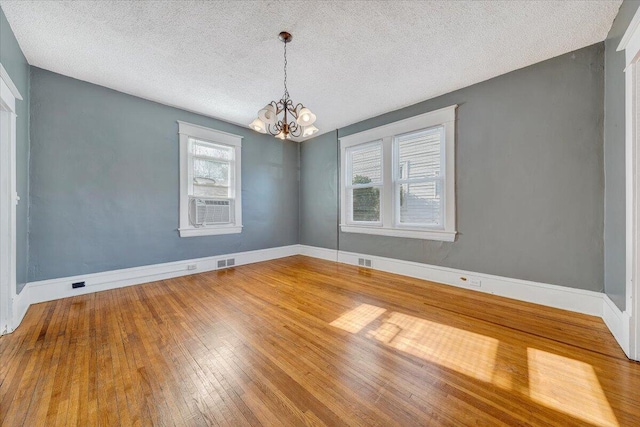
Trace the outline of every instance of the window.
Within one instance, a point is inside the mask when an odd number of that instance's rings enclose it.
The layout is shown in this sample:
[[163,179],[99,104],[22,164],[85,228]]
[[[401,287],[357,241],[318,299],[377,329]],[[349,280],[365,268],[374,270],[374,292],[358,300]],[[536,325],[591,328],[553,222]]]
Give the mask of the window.
[[449,107],[344,137],[340,139],[342,167],[341,180],[341,231],[348,232],[448,241],[455,240],[455,150],[455,113],[457,105]]
[[180,237],[186,237],[238,233],[242,232],[241,187],[241,145],[242,137],[179,121],[180,149]]

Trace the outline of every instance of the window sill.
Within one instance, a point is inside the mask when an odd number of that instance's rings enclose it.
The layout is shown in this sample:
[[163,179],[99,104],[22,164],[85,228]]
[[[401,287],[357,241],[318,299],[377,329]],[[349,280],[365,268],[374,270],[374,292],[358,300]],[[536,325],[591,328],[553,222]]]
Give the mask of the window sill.
[[214,235],[233,234],[242,233],[242,226],[224,226],[222,227],[211,227],[191,228],[187,228],[179,229],[180,237],[188,237],[205,236]]
[[358,233],[385,236],[409,238],[415,239],[432,240],[451,242],[454,241],[457,233],[456,231],[434,230],[425,230],[407,229],[393,228],[371,227],[361,226],[341,225],[341,231],[349,233]]

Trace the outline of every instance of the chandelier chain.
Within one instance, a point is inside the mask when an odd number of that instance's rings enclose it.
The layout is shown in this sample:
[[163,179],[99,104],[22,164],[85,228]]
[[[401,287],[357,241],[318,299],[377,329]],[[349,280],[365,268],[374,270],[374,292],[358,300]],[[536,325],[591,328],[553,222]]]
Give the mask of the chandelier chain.
[[283,99],[287,100],[288,98],[289,100],[289,94],[287,86],[287,44],[285,41],[284,46],[284,92]]

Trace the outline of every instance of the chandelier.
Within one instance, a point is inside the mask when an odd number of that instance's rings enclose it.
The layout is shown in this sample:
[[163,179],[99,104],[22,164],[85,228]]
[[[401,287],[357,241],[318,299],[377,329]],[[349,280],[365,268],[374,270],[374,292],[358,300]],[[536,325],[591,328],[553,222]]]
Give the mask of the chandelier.
[[264,134],[269,133],[277,138],[285,140],[291,137],[308,137],[319,131],[313,124],[316,120],[316,115],[313,113],[301,103],[295,105],[291,99],[287,87],[287,45],[292,39],[292,34],[283,31],[279,34],[279,38],[284,44],[284,93],[282,97],[279,101],[272,101],[258,112],[258,117],[249,126],[254,130]]

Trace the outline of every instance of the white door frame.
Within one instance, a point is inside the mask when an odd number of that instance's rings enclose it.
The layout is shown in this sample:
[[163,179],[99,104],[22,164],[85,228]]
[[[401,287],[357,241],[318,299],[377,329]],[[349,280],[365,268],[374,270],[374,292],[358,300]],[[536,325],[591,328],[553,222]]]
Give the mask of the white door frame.
[[625,51],[625,90],[626,94],[625,105],[625,167],[626,201],[626,311],[629,315],[629,337],[627,354],[631,359],[640,360],[640,226],[640,90],[638,84],[640,80],[640,8],[627,29],[617,49]]
[[21,96],[2,64],[0,64],[0,335],[14,331],[15,326],[13,305],[16,295],[16,206],[19,200],[16,188],[16,100],[22,100]]

